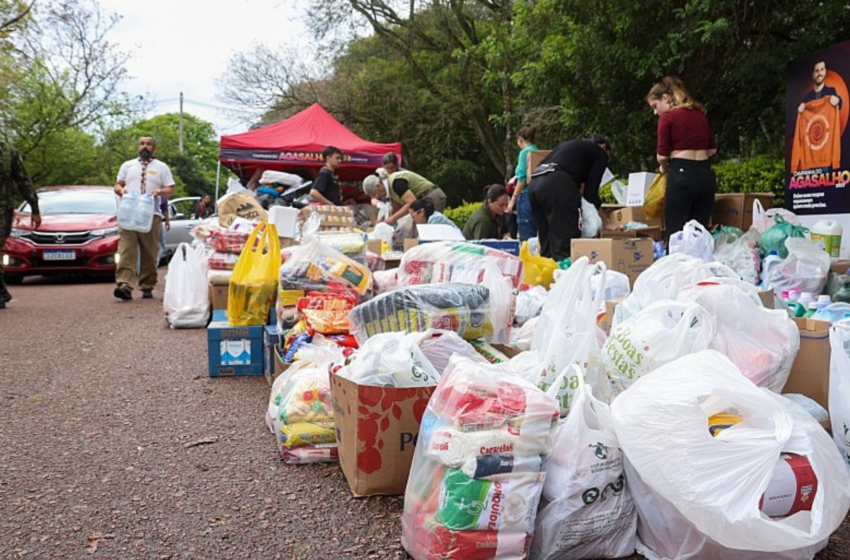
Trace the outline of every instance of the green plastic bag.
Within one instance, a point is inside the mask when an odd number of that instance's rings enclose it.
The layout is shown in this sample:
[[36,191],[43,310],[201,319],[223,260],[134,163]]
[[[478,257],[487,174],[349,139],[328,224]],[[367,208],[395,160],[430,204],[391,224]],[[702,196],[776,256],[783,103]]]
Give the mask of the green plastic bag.
[[733,226],[721,225],[720,227],[712,232],[712,236],[715,241],[721,234],[728,233],[734,235],[734,239],[738,239],[742,237],[745,233],[740,229]]
[[770,227],[761,235],[759,252],[761,259],[772,253],[783,259],[787,258],[788,252],[785,246],[785,240],[790,237],[797,237],[804,238],[809,231],[808,228],[790,223],[784,220],[781,215],[776,215],[774,219],[776,223]]

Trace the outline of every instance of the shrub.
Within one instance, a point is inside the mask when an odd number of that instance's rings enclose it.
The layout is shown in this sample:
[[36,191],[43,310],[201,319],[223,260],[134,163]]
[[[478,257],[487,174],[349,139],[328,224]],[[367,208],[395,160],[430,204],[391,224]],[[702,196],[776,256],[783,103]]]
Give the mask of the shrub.
[[450,219],[462,230],[472,213],[480,206],[481,202],[467,202],[465,200],[461,206],[453,208],[446,208],[443,214]]
[[717,177],[717,185],[719,193],[743,192],[748,193],[774,193],[775,197],[773,203],[774,207],[780,207],[784,204],[785,186],[785,164],[783,159],[761,155],[742,161],[726,161],[713,166]]

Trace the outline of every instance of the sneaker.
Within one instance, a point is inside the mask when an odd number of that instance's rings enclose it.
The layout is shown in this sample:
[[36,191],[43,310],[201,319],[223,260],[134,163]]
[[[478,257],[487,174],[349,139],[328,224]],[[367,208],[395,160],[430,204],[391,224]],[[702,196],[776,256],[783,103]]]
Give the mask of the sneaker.
[[143,289],[142,292],[142,298],[145,299],[151,299],[153,298],[153,294],[151,289]]
[[3,303],[7,303],[11,301],[13,299],[10,293],[9,292],[5,292],[0,299]]
[[131,289],[125,286],[116,287],[113,293],[116,298],[126,301],[132,300],[132,294]]

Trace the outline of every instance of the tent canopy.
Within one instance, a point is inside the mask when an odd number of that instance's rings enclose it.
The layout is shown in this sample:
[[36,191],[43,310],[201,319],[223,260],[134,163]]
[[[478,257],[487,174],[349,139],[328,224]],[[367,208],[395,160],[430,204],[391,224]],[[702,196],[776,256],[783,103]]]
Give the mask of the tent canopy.
[[382,156],[389,152],[395,153],[401,163],[401,143],[375,143],[367,141],[354,134],[317,103],[284,120],[262,128],[236,135],[222,136],[220,142],[219,161],[243,179],[248,179],[258,170],[270,170],[294,172],[309,171],[314,175],[324,164],[321,153],[326,146],[335,146],[343,152],[344,160],[336,174],[343,180],[361,180],[382,164]]

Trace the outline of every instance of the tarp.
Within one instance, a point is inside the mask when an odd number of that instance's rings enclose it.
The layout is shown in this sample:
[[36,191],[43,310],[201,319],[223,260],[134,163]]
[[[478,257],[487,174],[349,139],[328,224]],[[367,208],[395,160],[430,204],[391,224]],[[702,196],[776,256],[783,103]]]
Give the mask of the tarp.
[[401,162],[401,143],[375,143],[362,139],[345,127],[317,103],[285,120],[268,126],[240,134],[222,136],[220,142],[219,161],[243,179],[249,179],[257,169],[283,171],[312,170],[315,174],[323,165],[322,150],[329,145],[339,148],[344,153],[344,160],[336,174],[343,180],[360,180],[381,166],[383,154],[394,152]]

